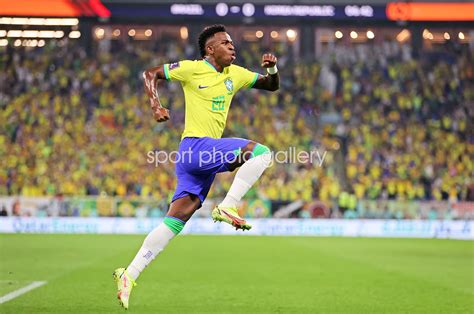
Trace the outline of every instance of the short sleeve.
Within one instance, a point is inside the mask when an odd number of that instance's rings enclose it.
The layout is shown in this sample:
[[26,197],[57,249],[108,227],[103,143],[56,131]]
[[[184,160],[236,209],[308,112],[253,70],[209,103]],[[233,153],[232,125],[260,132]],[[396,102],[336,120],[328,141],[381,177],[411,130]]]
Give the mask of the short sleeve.
[[177,62],[164,65],[164,70],[166,79],[172,81],[177,81],[184,82],[188,81],[193,73],[197,63],[196,61],[186,60]]
[[238,89],[242,88],[243,87],[248,88],[252,88],[258,78],[259,74],[255,72],[250,71],[242,67],[238,66],[235,65],[234,71],[236,71],[239,82]]

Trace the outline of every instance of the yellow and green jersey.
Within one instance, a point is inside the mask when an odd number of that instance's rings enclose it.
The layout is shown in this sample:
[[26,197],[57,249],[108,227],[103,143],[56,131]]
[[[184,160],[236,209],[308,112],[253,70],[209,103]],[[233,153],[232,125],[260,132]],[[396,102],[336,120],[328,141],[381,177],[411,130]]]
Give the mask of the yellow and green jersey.
[[190,137],[202,137],[221,138],[222,134],[224,130],[228,113],[232,98],[237,91],[243,87],[250,88],[254,85],[258,77],[258,73],[252,72],[242,67],[235,65],[231,65],[225,68],[222,73],[218,72],[210,63],[205,60],[186,60],[178,62],[164,65],[164,71],[167,80],[176,81],[180,81],[183,88],[185,99],[185,128],[181,138]]

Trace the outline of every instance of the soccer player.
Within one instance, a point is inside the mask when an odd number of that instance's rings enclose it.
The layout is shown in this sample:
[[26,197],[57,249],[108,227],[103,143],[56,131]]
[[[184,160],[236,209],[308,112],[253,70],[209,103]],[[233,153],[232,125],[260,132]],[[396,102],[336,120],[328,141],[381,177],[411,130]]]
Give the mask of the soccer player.
[[277,58],[271,54],[263,54],[262,65],[268,73],[264,76],[233,64],[236,57],[236,53],[233,41],[223,25],[213,25],[205,28],[199,36],[198,42],[202,60],[188,60],[162,65],[148,69],[143,74],[146,91],[149,97],[154,117],[157,122],[166,122],[169,118],[169,111],[161,106],[156,87],[158,80],[179,81],[184,91],[185,101],[185,127],[179,149],[179,157],[176,163],[177,186],[168,212],[162,223],[148,234],[134,259],[127,268],[115,269],[114,276],[118,289],[118,298],[123,308],[128,308],[130,293],[139,275],[145,268],[183,228],[196,210],[200,208],[208,193],[216,174],[220,172],[233,171],[239,167],[232,184],[224,200],[212,210],[213,221],[226,222],[237,229],[248,230],[252,227],[237,213],[237,204],[245,194],[271,163],[271,154],[266,146],[250,140],[239,138],[221,138],[232,98],[240,88],[253,88],[274,91],[279,90],[279,74],[276,66]]

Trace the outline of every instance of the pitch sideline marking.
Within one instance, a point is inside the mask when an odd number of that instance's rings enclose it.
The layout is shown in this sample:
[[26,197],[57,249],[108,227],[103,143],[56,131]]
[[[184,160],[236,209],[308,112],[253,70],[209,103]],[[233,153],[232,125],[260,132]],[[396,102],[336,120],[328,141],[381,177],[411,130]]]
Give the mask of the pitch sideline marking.
[[30,284],[22,288],[16,290],[5,295],[0,297],[0,304],[2,304],[22,295],[32,290],[40,287],[46,284],[48,282],[44,281],[35,281]]

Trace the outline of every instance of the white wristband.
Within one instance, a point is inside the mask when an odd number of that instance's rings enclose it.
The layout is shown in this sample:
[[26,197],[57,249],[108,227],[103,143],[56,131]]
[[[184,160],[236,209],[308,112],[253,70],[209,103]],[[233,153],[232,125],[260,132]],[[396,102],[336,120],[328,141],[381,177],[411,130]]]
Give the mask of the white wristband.
[[267,73],[271,75],[273,75],[277,73],[278,71],[277,67],[275,64],[273,67],[269,68],[267,68]]

